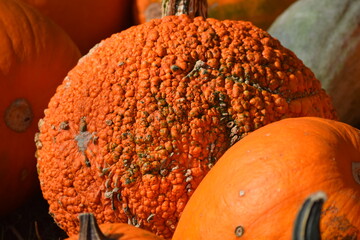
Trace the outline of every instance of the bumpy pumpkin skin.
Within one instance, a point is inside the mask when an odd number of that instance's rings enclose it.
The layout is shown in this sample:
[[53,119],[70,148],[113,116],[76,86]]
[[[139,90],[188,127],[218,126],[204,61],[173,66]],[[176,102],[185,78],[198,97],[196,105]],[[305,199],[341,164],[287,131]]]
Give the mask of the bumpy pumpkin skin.
[[4,0],[0,2],[0,44],[1,48],[0,61],[0,90],[1,94],[0,109],[0,140],[1,144],[0,151],[0,193],[1,199],[0,214],[4,214],[19,206],[38,185],[34,141],[34,136],[38,128],[37,124],[39,119],[43,117],[43,112],[56,89],[71,68],[75,66],[80,56],[79,50],[66,33],[51,21],[43,16],[35,9],[20,1]]
[[[208,0],[208,17],[214,18],[220,20],[237,20],[250,21],[255,25],[266,30],[276,18],[296,0]],[[161,0],[134,0],[134,8],[135,24],[143,23],[155,18],[161,18]]]
[[310,194],[319,190],[324,191],[328,198],[324,205],[320,223],[322,239],[358,239],[360,235],[360,137],[359,130],[344,123],[326,119],[310,117],[286,119],[269,124],[253,132],[238,142],[228,150],[206,176],[195,191],[182,213],[179,223],[172,239],[176,240],[197,239],[236,239],[235,230],[238,226],[244,227],[241,239],[273,239],[286,240],[290,239],[296,215],[304,199]]
[[269,29],[269,33],[280,40],[282,44],[295,52],[314,73],[321,82],[323,87],[331,97],[338,114],[340,120],[356,127],[360,127],[360,112],[358,111],[360,104],[360,37],[360,1],[346,0],[338,1],[326,0],[322,1],[312,0],[305,0],[296,2],[279,16]]
[[21,0],[30,4],[40,10],[45,15],[52,19],[53,21],[64,29],[78,46],[82,54],[86,54],[92,47],[103,39],[108,37],[112,34],[120,31],[132,25],[131,16],[131,0],[41,0]]
[[267,33],[248,22],[207,20],[200,17],[193,19],[184,15],[166,17],[133,27],[103,41],[86,56],[70,72],[51,100],[40,125],[38,156],[38,170],[43,194],[50,204],[50,211],[61,227],[71,235],[77,232],[77,214],[81,212],[93,212],[99,222],[131,222],[166,238],[171,237],[181,212],[193,191],[211,167],[230,146],[248,133],[266,124],[286,117],[313,116],[336,118],[334,110],[328,97],[311,71],[302,64],[292,52],[284,48]]

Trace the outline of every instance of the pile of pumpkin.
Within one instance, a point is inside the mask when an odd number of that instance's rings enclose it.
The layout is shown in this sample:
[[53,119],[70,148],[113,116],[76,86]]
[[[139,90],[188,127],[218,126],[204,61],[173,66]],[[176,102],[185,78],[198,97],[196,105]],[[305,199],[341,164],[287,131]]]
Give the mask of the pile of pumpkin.
[[[0,56],[2,100],[0,104],[3,120],[0,124],[0,176],[1,214],[5,214],[21,205],[39,185],[55,222],[73,239],[77,239],[81,224],[81,239],[94,239],[85,234],[90,232],[105,240],[98,226],[113,238],[127,237],[149,239],[291,239],[328,239],[360,239],[360,132],[360,114],[355,111],[359,101],[360,49],[360,2],[352,0],[333,1],[329,0],[274,1],[214,0],[182,1],[164,0],[162,6],[158,0],[59,1],[1,0],[0,5],[1,38],[3,52]],[[149,16],[150,9],[155,10],[155,15]]]

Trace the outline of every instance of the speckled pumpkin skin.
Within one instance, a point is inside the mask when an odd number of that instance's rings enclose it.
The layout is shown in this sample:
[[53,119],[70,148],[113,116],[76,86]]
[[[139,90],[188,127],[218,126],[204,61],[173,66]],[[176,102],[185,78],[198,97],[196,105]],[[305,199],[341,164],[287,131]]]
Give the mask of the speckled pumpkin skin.
[[93,212],[98,222],[128,222],[140,226],[168,239],[172,236],[180,215],[194,190],[212,166],[232,144],[253,130],[269,123],[283,118],[303,116],[316,116],[335,119],[335,113],[330,100],[311,71],[290,51],[284,48],[266,32],[246,22],[197,18],[191,19],[185,15],[166,17],[130,28],[103,41],[86,56],[70,72],[51,100],[43,118],[39,124],[38,170],[43,194],[50,204],[50,211],[56,221],[69,234],[77,233],[79,212]]

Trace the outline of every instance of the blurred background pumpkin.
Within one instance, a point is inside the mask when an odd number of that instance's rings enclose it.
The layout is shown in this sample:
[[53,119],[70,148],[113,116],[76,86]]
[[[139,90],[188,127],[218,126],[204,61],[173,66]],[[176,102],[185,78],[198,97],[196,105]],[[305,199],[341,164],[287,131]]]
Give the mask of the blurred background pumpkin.
[[131,6],[132,0],[39,0],[22,0],[35,7],[43,14],[47,16],[66,31],[73,40],[78,46],[82,54],[86,54],[92,47],[103,39],[108,37],[112,34],[120,31],[131,26],[132,25],[131,14]]
[[31,6],[21,1],[15,0],[1,0],[0,5],[0,94],[1,98],[0,105],[0,189],[0,215],[10,212],[21,205],[39,187],[37,178],[34,139],[35,134],[38,128],[37,124],[39,119],[44,115],[44,111],[51,97],[55,92],[56,88],[63,80],[67,73],[77,62],[80,57],[80,51],[69,36],[58,26]]
[[303,60],[305,65],[312,69],[317,78],[321,81],[323,87],[331,97],[334,105],[338,113],[340,120],[345,122],[354,126],[360,127],[360,111],[358,110],[360,105],[360,1],[356,0],[343,0],[339,1],[329,0],[301,0],[293,4],[276,19],[269,29],[269,33],[280,40],[282,44],[296,53],[299,58]]

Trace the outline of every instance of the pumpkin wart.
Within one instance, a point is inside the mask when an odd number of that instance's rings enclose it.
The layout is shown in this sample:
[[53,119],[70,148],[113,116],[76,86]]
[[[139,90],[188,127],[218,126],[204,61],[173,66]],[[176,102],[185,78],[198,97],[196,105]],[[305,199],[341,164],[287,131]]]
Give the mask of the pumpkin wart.
[[[266,32],[248,22],[234,21],[222,21],[182,16],[169,16],[130,28],[105,40],[80,61],[68,74],[71,79],[71,86],[64,82],[51,100],[40,129],[40,139],[43,145],[38,151],[39,176],[44,197],[49,201],[50,209],[59,225],[70,234],[76,233],[78,225],[77,214],[84,211],[94,212],[99,223],[111,221],[133,222],[133,217],[140,226],[166,238],[171,238],[184,206],[204,176],[230,146],[255,129],[283,118],[314,115],[335,120],[336,116],[330,99],[310,70],[290,51],[286,49]],[[84,150],[91,165],[86,166],[75,140],[85,116],[87,132],[98,135],[96,146],[89,138]],[[70,129],[66,131],[52,131],[50,126],[64,121],[69,121]],[[77,194],[67,196],[61,192],[69,187]],[[121,198],[117,200],[112,192],[116,185]],[[47,181],[49,174],[57,176],[57,182]],[[68,185],[64,185],[62,176],[70,176]],[[61,196],[65,200],[60,207],[56,200]],[[110,169],[106,174],[101,174],[100,169]],[[56,150],[60,144],[65,151],[60,152]],[[56,143],[49,141],[52,137],[58,137]],[[111,120],[113,124],[107,124],[105,120]],[[151,221],[146,220],[154,213]],[[126,63],[119,67],[120,62]]]

